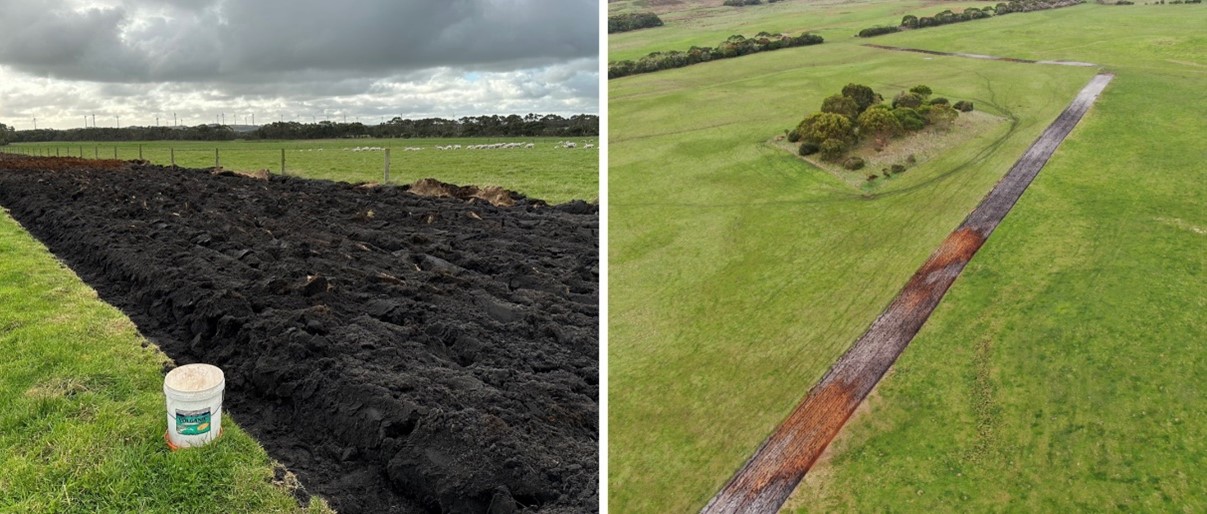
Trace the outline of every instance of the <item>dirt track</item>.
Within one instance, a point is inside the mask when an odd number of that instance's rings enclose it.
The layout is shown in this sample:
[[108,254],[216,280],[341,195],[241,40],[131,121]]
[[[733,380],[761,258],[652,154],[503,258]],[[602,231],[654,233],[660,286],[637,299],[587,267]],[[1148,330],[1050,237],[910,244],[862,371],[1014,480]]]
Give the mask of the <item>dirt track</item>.
[[956,278],[1017,201],[1065,137],[1069,134],[1114,76],[1100,73],[1094,77],[1063,112],[1041,135],[965,220],[941,245],[907,283],[899,294],[869,328],[810,391],[788,418],[765,440],[750,459],[703,509],[703,513],[772,513],[777,511],[850,416],[888,370],[926,321]]
[[313,492],[325,496],[340,512],[589,512],[598,510],[598,217],[595,207],[580,203],[551,207],[521,198],[514,208],[497,208],[480,201],[418,197],[395,187],[358,187],[348,184],[275,177],[270,180],[105,161],[0,157],[0,204],[111,303],[124,310],[176,363],[211,362],[226,370],[228,411]]

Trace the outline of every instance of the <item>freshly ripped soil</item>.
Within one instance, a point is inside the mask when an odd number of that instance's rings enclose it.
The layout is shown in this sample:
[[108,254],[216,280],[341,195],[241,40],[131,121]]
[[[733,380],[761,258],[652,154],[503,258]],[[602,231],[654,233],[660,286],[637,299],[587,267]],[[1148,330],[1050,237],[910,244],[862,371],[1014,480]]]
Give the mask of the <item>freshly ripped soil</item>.
[[227,376],[225,405],[236,420],[300,478],[301,484],[342,512],[589,512],[598,510],[598,215],[595,206],[579,202],[554,207],[510,193],[512,207],[502,208],[477,199],[420,197],[392,185],[374,187],[273,176],[266,180],[232,174],[105,161],[0,157],[0,204],[113,305],[120,307],[178,364],[204,362],[220,366]]

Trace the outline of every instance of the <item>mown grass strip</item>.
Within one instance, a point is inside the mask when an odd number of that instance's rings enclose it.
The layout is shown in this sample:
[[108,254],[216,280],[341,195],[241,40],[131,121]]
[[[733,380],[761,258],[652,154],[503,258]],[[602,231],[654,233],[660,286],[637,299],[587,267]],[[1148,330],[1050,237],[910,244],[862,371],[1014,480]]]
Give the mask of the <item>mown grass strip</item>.
[[224,421],[224,436],[207,447],[171,453],[162,439],[166,424],[162,391],[162,370],[167,358],[139,335],[134,325],[121,312],[99,300],[95,294],[4,212],[0,214],[0,354],[0,456],[0,512],[321,512],[326,510],[321,501],[312,501],[309,508],[301,508],[289,492],[273,485],[273,465],[259,445],[229,419]]

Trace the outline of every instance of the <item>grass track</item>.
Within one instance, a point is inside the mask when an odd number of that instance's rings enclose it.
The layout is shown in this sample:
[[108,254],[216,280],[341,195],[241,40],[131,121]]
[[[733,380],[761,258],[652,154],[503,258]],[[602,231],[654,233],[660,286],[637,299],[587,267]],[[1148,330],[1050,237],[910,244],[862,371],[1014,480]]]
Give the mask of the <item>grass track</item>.
[[[381,181],[383,177],[384,154],[380,151],[352,152],[355,147],[376,147],[391,148],[391,182],[408,183],[428,177],[462,185],[500,186],[555,203],[577,199],[598,200],[599,153],[597,149],[584,149],[582,142],[589,140],[597,143],[599,138],[569,138],[579,144],[575,149],[553,148],[560,138],[401,139],[351,139],[300,141],[274,141],[184,142],[172,141],[101,143],[41,143],[12,145],[17,148],[34,147],[54,154],[56,148],[63,155],[79,156],[81,148],[85,157],[113,158],[115,146],[120,159],[136,159],[141,145],[144,158],[158,164],[171,164],[171,148],[175,149],[177,164],[184,167],[205,168],[214,166],[214,149],[218,148],[222,167],[241,171],[268,169],[275,173],[280,171],[281,149],[286,149],[286,173],[305,177],[353,182]],[[521,141],[534,143],[534,149],[457,150],[437,151],[434,146],[483,144]],[[423,151],[404,151],[404,147],[424,147]]]
[[[152,346],[146,349],[134,326],[123,314],[99,300],[96,295],[6,214],[0,211],[0,353],[0,406],[0,512],[291,512],[300,510],[293,498],[270,483],[273,468],[261,447],[227,417],[222,438],[207,447],[177,452],[168,451],[163,439],[165,425],[161,369],[166,357]],[[310,512],[322,512],[321,502],[314,501]]]

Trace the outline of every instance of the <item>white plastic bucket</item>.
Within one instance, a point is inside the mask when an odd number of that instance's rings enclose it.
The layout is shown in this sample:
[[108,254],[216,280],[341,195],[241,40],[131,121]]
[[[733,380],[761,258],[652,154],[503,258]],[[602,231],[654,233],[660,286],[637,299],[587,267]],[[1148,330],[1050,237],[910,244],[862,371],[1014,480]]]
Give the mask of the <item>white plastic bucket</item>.
[[225,381],[223,372],[218,367],[207,364],[190,364],[175,368],[168,373],[164,381],[168,426],[165,438],[172,449],[201,446],[217,438],[221,433],[222,404]]

